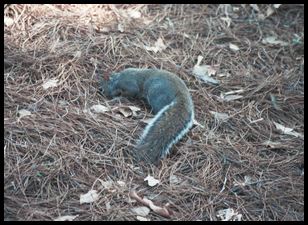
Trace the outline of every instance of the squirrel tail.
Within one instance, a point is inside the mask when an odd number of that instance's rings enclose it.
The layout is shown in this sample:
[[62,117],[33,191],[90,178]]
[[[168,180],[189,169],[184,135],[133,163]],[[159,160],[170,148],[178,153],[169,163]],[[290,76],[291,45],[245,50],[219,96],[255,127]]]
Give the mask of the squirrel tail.
[[[159,159],[165,157],[169,152],[172,145],[179,141],[189,130],[193,126],[194,113],[192,103],[187,105],[180,101],[174,100],[169,104],[164,107],[158,112],[150,123],[146,127],[138,143],[134,153],[138,161],[144,161],[148,163],[157,163]],[[188,107],[184,107],[185,104]]]

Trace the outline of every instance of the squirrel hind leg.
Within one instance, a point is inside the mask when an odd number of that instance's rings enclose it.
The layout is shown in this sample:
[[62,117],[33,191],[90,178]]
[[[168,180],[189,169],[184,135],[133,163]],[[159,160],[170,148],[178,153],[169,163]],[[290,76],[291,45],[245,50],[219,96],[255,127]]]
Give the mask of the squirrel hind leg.
[[165,94],[161,94],[159,95],[154,96],[151,98],[152,97],[148,97],[148,103],[151,107],[153,113],[156,114],[163,108],[167,105],[168,105],[175,99],[170,96]]

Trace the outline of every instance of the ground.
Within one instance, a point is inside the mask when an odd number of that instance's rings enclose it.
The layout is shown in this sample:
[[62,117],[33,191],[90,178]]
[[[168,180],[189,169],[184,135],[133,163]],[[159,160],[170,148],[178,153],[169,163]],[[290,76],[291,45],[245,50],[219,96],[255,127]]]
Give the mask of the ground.
[[[304,220],[304,5],[279,5],[270,5],[5,5],[4,32],[4,220],[241,220]],[[144,167],[133,163],[128,154],[145,127],[147,119],[153,116],[145,103],[122,98],[111,100],[99,94],[99,83],[96,75],[109,76],[111,72],[121,70],[128,67],[147,68],[161,68],[177,74],[187,85],[194,101],[196,123],[187,135],[173,147],[170,155],[157,166]],[[139,208],[147,206],[133,194],[149,199],[158,207],[167,210],[167,216],[157,212],[153,205],[141,213]],[[80,197],[90,191],[95,198],[86,203],[80,202]],[[152,187],[144,180],[148,174],[159,181]],[[210,74],[212,83],[205,82]]]

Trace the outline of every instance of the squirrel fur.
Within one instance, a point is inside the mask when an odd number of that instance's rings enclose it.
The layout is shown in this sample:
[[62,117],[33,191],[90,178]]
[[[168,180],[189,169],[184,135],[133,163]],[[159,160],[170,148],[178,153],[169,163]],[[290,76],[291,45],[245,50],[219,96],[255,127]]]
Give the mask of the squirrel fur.
[[155,69],[145,69],[129,68],[120,72],[111,74],[110,80],[101,83],[104,95],[113,98],[119,96],[124,96],[130,98],[138,98],[146,101],[151,108],[153,113],[156,114],[152,121],[146,126],[134,151],[135,158],[139,161],[144,161],[148,163],[156,163],[168,154],[172,145],[179,141],[189,130],[192,127],[194,118],[194,109],[193,102],[188,89],[183,81],[179,77],[172,73],[167,71]]

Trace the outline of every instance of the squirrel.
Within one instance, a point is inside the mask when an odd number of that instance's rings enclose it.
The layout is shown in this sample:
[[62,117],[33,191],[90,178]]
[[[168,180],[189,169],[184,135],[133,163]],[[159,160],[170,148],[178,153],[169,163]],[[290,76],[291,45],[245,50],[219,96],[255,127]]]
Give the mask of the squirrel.
[[165,157],[169,152],[173,144],[179,141],[189,130],[192,127],[194,118],[194,107],[192,99],[188,89],[183,81],[176,75],[168,71],[155,69],[147,69],[129,68],[117,73],[112,73],[109,80],[101,80],[100,89],[103,95],[113,98],[119,96],[141,99],[146,101],[155,115],[151,122],[146,126],[134,150],[133,154],[138,161],[142,161],[149,163],[157,164],[159,160]]

